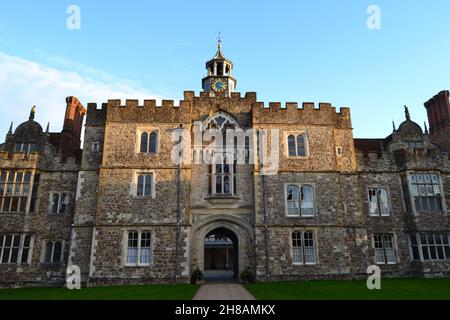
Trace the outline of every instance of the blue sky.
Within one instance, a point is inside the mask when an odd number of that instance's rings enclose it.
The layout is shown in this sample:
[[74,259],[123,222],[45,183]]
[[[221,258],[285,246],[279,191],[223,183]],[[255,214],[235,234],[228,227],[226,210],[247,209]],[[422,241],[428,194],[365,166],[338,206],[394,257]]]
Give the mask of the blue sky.
[[[31,105],[37,104],[37,120],[44,125],[50,120],[53,132],[61,130],[65,96],[76,95],[84,102],[102,102],[109,98],[160,98],[181,99],[184,90],[201,91],[201,79],[205,73],[204,64],[216,51],[215,38],[220,30],[224,37],[223,53],[235,63],[234,73],[238,80],[237,92],[257,91],[259,101],[331,102],[335,107],[351,107],[355,137],[386,137],[392,130],[392,119],[398,124],[404,119],[403,105],[408,105],[413,118],[422,126],[426,118],[423,103],[439,91],[450,88],[450,18],[450,2],[446,0],[414,1],[399,0],[297,1],[202,1],[81,1],[3,1],[0,5],[0,134],[8,129],[11,120],[15,126],[27,118]],[[67,8],[71,3],[81,8],[81,30],[66,29]],[[377,5],[381,10],[381,30],[369,30],[366,25],[368,5]]]

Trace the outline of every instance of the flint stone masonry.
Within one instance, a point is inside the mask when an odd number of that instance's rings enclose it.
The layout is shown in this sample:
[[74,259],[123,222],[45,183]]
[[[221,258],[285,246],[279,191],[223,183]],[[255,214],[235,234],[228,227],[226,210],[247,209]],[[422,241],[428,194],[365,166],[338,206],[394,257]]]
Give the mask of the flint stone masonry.
[[[329,103],[320,103],[317,107],[312,103],[258,103],[255,92],[222,94],[187,91],[177,107],[173,101],[163,100],[159,106],[156,101],[110,100],[97,109],[97,104],[88,104],[83,147],[81,151],[79,139],[85,109],[74,96],[67,99],[64,129],[62,133],[43,132],[42,127],[31,118],[6,135],[6,140],[0,147],[0,171],[29,171],[40,176],[36,212],[0,212],[0,234],[28,234],[33,237],[28,263],[0,263],[0,286],[63,285],[67,265],[78,265],[81,270],[83,284],[88,286],[188,282],[194,269],[205,269],[205,237],[222,232],[233,235],[232,253],[236,264],[229,267],[237,278],[243,270],[249,269],[259,281],[310,279],[358,278],[366,276],[367,266],[375,264],[374,233],[391,233],[394,237],[396,263],[380,265],[384,276],[441,276],[450,274],[450,260],[412,261],[408,236],[419,232],[450,234],[449,208],[450,202],[450,161],[448,157],[447,114],[443,111],[447,105],[448,94],[442,93],[426,104],[430,120],[431,133],[427,133],[408,117],[398,128],[384,139],[353,139],[349,107],[338,110]],[[280,161],[275,175],[263,175],[263,166],[259,163],[238,164],[236,168],[235,193],[223,195],[210,194],[212,167],[206,164],[183,163],[179,167],[172,159],[174,130],[182,128],[192,132],[194,124],[213,118],[218,114],[227,116],[241,129],[267,130],[267,141],[279,146],[276,156]],[[416,212],[410,209],[412,204],[404,187],[404,180],[410,172],[435,172],[440,178],[443,210],[436,212]],[[312,185],[314,192],[314,217],[287,216],[286,185]],[[129,232],[150,233],[150,260],[148,265],[129,265]],[[293,263],[293,231],[314,232],[314,264]],[[389,216],[370,216],[368,192],[369,188],[383,188],[388,192]],[[289,157],[287,136],[295,133],[306,133],[306,157]],[[62,263],[48,264],[44,263],[46,241],[60,241],[63,245]],[[140,153],[140,134],[144,131],[157,131],[157,153]],[[49,214],[54,191],[68,194],[67,212],[61,215]],[[137,177],[140,173],[153,175],[151,197],[137,196]],[[29,154],[14,151],[15,142],[36,142],[37,151]],[[268,155],[276,152],[269,142]],[[210,143],[203,140],[203,149]]]

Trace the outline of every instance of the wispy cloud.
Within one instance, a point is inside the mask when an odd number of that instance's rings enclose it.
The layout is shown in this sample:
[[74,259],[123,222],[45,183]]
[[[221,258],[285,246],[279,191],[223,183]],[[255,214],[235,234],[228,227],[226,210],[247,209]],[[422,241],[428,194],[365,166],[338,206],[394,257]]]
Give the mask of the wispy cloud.
[[76,96],[86,105],[88,101],[100,103],[112,99],[153,99],[162,100],[159,95],[144,88],[132,81],[125,79],[121,79],[115,76],[61,57],[47,57],[48,64],[43,64],[7,54],[0,50],[0,138],[2,130],[6,134],[10,121],[14,121],[15,126],[27,119],[29,111],[32,105],[37,105],[36,120],[44,125],[51,121],[51,131],[61,131],[65,107],[65,97],[70,96]]

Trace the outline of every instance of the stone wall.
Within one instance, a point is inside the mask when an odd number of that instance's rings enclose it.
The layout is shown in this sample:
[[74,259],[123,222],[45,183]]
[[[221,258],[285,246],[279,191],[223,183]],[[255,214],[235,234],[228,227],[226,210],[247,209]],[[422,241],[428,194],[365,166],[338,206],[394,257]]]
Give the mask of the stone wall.
[[[450,177],[450,163],[447,155],[435,145],[436,141],[408,118],[399,128],[386,138],[354,142],[349,108],[341,108],[338,113],[331,104],[321,103],[317,109],[312,103],[287,103],[284,109],[280,103],[257,103],[256,93],[231,93],[230,97],[187,91],[177,107],[173,101],[164,100],[159,107],[154,100],[147,100],[140,106],[138,100],[110,100],[99,109],[94,103],[88,105],[82,157],[62,157],[58,148],[58,135],[43,132],[36,122],[27,122],[18,132],[28,132],[30,128],[39,133],[39,154],[8,153],[15,142],[15,134],[10,133],[0,155],[0,170],[24,169],[41,173],[37,213],[0,214],[0,233],[31,233],[34,237],[31,263],[27,265],[0,265],[0,285],[35,284],[62,284],[67,264],[81,267],[83,282],[90,286],[124,284],[187,282],[194,268],[204,266],[204,240],[206,235],[218,228],[226,228],[236,235],[239,258],[239,272],[249,267],[260,281],[330,278],[351,278],[365,276],[367,266],[374,264],[373,233],[394,233],[397,264],[380,266],[386,276],[418,276],[448,274],[450,261],[417,262],[411,261],[407,234],[424,231],[449,233]],[[204,120],[218,112],[229,115],[244,129],[267,130],[268,143],[277,136],[272,130],[278,130],[279,165],[273,175],[264,175],[261,164],[238,164],[237,169],[237,195],[211,195],[208,191],[207,164],[184,163],[180,167],[172,160],[173,132],[180,128],[192,131],[195,122]],[[411,171],[437,171],[441,178],[446,206],[442,212],[426,213],[412,213],[407,211],[401,177]],[[315,215],[311,217],[288,217],[286,209],[286,186],[292,183],[313,185],[315,197]],[[127,266],[126,261],[128,231],[149,231],[152,237],[152,261],[150,266]],[[295,265],[292,260],[292,231],[314,231],[316,262],[311,265]],[[372,187],[382,187],[388,189],[390,216],[369,216],[368,190]],[[64,240],[64,263],[50,266],[40,263],[44,240]],[[288,157],[287,137],[291,132],[307,133],[307,157]],[[50,194],[58,190],[69,194],[69,212],[59,216],[49,214]],[[158,151],[153,154],[139,153],[141,131],[154,131],[158,133]],[[136,181],[138,173],[152,173],[154,188],[150,197],[136,197]],[[275,151],[269,143],[268,153]]]

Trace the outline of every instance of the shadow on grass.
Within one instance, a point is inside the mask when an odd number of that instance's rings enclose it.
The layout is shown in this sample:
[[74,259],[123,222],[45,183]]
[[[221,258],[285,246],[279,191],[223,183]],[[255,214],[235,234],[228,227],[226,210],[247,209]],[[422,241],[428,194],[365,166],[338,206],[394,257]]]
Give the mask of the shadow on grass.
[[382,279],[381,280],[381,290],[369,290],[366,285],[366,280],[341,281],[335,280],[328,280],[288,282],[263,283],[251,284],[245,286],[257,299],[266,300],[450,300],[450,278],[430,279],[410,278]]
[[199,286],[184,284],[178,285],[157,285],[135,286],[109,287],[83,288],[80,290],[69,290],[65,288],[33,288],[11,289],[0,289],[0,300],[191,300],[197,291]]

